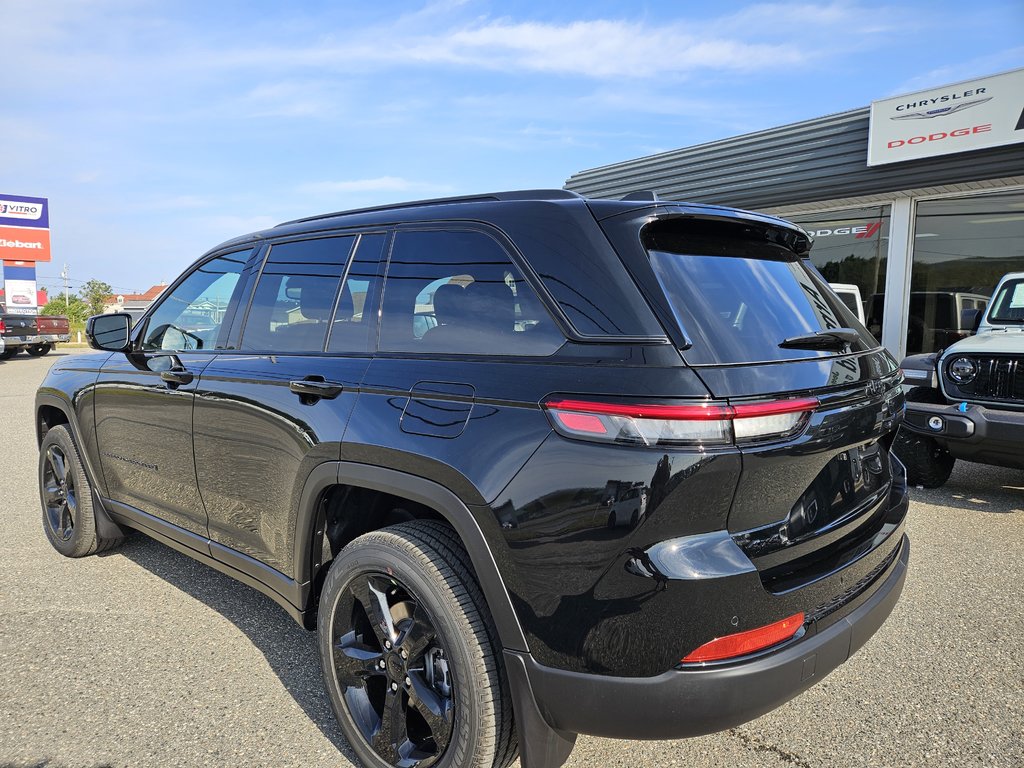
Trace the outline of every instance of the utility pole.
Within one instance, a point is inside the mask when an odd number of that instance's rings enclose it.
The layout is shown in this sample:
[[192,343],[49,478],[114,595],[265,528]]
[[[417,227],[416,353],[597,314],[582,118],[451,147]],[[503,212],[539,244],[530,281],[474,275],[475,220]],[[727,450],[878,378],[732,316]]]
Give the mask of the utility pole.
[[65,262],[61,275],[64,281],[64,291],[66,308],[65,310],[66,314],[69,310],[69,302],[68,279],[68,267]]

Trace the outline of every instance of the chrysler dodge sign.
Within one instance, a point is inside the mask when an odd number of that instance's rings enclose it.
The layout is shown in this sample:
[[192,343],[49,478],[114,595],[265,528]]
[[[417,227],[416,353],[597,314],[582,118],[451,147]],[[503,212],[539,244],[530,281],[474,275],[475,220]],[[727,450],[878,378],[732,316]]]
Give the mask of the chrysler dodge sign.
[[1024,69],[876,102],[871,104],[868,155],[867,165],[873,166],[1024,142]]

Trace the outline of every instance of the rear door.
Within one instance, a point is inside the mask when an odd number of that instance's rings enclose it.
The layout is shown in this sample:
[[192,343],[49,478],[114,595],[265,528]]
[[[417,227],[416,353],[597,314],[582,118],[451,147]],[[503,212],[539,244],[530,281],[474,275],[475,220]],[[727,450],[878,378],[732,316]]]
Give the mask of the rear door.
[[290,577],[293,571],[296,512],[306,478],[318,464],[339,459],[341,442],[369,357],[369,348],[376,326],[376,303],[379,290],[378,267],[390,235],[371,232],[355,235],[320,236],[273,243],[257,280],[248,312],[232,346],[209,364],[197,393],[194,438],[198,484],[209,515],[209,532],[214,556],[239,566],[237,553],[265,564]]
[[[496,496],[551,430],[537,403],[555,372],[537,364],[559,349],[566,341],[510,256],[511,248],[488,228],[453,223],[440,227],[428,225],[398,229],[391,254],[382,304],[379,350],[367,371],[357,409],[345,439],[345,460],[394,466],[445,484],[469,503],[482,503]],[[423,316],[435,319],[431,325],[420,322]]]

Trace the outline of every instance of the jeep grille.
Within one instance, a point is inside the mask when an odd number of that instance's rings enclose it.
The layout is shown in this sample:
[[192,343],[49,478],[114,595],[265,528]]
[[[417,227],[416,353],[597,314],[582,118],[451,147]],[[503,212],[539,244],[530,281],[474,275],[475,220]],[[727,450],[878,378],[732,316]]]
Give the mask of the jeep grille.
[[[1024,404],[1024,358],[1011,356],[955,355],[947,359],[944,369],[944,383],[949,394],[954,397],[962,396],[968,399],[1015,401]],[[972,380],[958,384],[949,374],[949,364],[962,357],[967,357],[977,365],[977,372]]]

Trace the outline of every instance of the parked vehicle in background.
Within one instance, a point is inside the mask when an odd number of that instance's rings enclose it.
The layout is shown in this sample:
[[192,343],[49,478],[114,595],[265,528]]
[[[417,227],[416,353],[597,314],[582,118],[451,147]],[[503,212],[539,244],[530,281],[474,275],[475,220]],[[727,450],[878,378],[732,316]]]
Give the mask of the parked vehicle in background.
[[38,316],[7,313],[4,305],[0,303],[0,315],[5,329],[2,333],[6,347],[0,354],[6,360],[23,350],[32,356],[40,356],[48,354],[56,343],[70,341],[70,327],[68,318],[63,316]]
[[646,512],[648,497],[648,490],[645,486],[628,488],[619,499],[612,501],[607,523],[609,527],[626,526],[633,528],[640,524]]
[[[769,711],[825,677],[870,638],[890,613],[903,588],[911,546],[903,531],[909,501],[902,465],[889,454],[904,409],[899,367],[806,261],[810,241],[802,230],[780,219],[725,208],[660,201],[648,194],[607,202],[555,189],[453,198],[316,216],[229,241],[206,254],[165,291],[136,327],[125,314],[95,315],[86,326],[89,343],[107,353],[61,359],[36,393],[40,491],[45,534],[60,553],[79,557],[116,545],[123,526],[144,532],[266,593],[318,637],[324,683],[340,726],[363,765],[505,768],[520,752],[522,768],[556,768],[568,758],[578,733],[633,739],[694,736],[732,727]],[[219,307],[216,316],[196,317],[203,306]]]
[[866,325],[864,304],[859,287],[854,284],[829,283],[829,285],[836,294],[858,319],[862,325]]
[[909,482],[931,488],[941,486],[948,478],[957,459],[1002,466],[1024,468],[1024,272],[1004,275],[996,287],[986,313],[980,316],[976,335],[953,344],[940,353],[908,356],[901,365],[909,389],[906,418],[893,449],[907,467]]
[[[914,291],[910,295],[907,337],[907,354],[916,354],[928,350],[939,351],[969,336],[974,332],[978,318],[983,314],[989,300],[988,296],[976,293],[943,291],[931,292]],[[872,294],[868,310],[869,330],[879,338],[881,333],[881,321],[884,309],[884,294]]]

